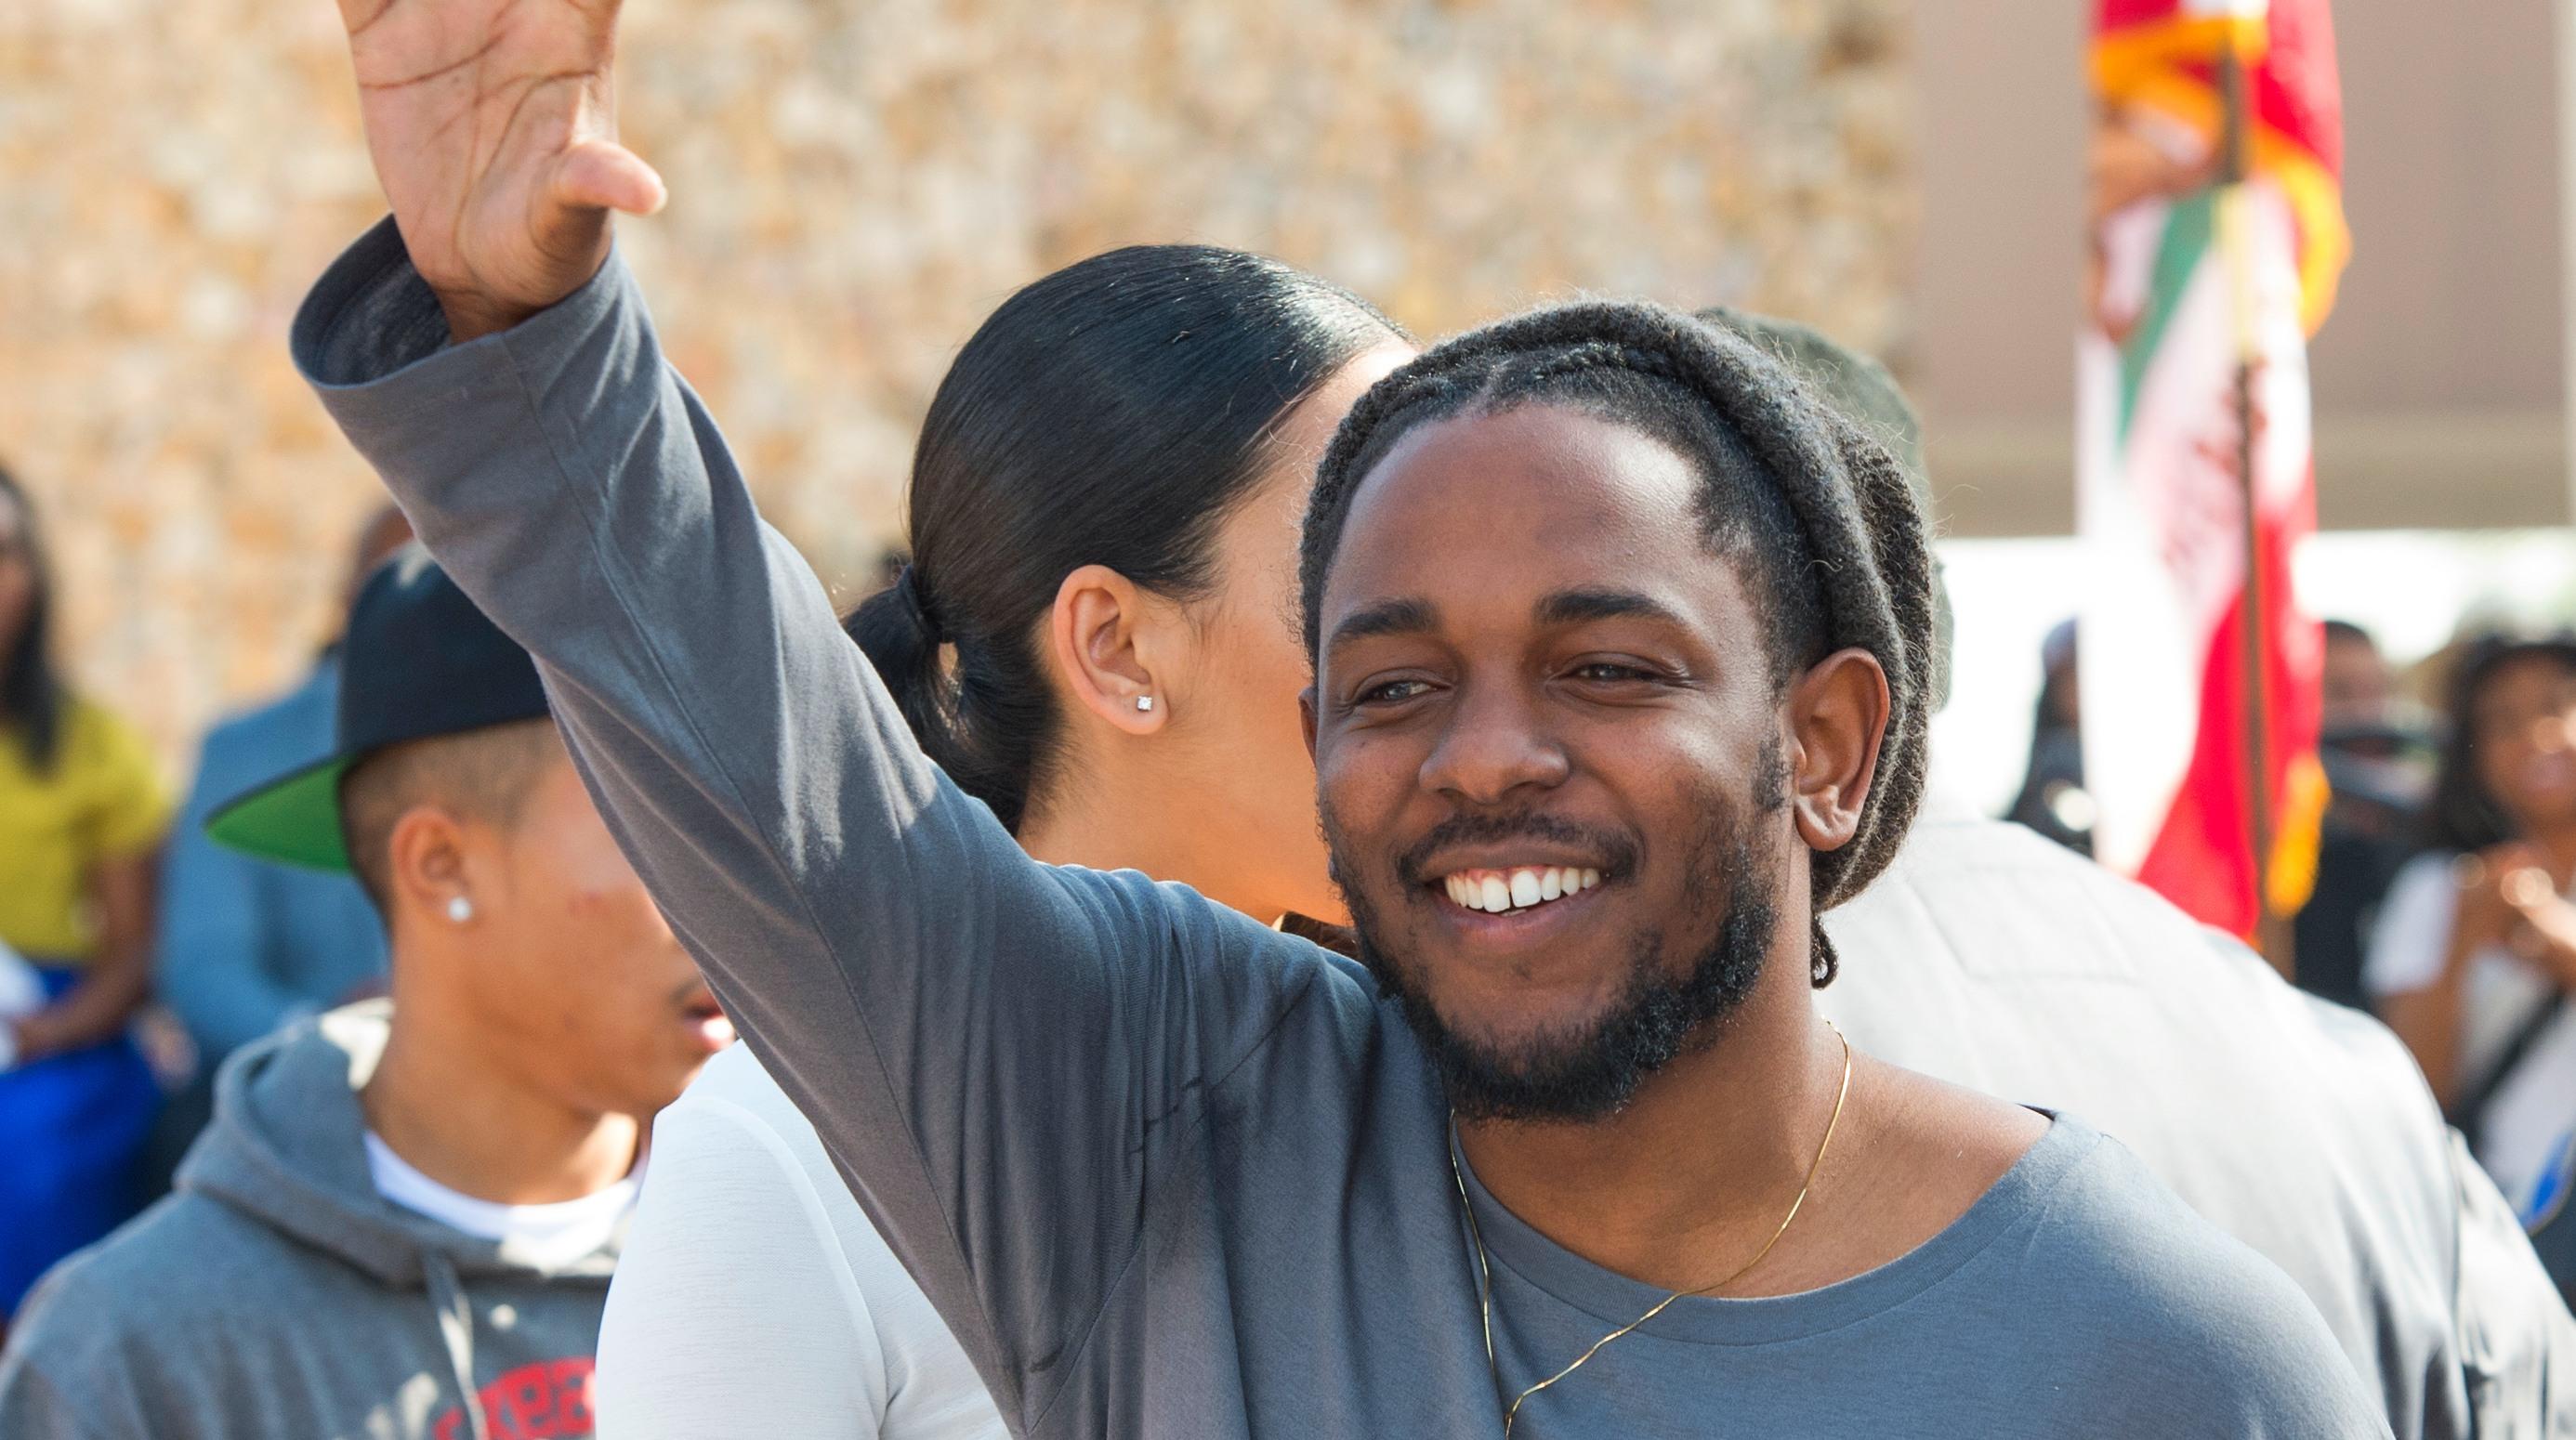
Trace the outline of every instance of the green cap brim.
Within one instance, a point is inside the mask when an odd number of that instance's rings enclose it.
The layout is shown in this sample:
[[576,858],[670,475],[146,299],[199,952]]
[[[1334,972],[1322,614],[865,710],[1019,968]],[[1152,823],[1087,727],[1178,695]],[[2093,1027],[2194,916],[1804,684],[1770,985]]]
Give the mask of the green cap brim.
[[352,761],[336,756],[225,804],[208,818],[205,832],[219,844],[254,857],[326,872],[347,873],[351,868],[339,811],[338,783]]

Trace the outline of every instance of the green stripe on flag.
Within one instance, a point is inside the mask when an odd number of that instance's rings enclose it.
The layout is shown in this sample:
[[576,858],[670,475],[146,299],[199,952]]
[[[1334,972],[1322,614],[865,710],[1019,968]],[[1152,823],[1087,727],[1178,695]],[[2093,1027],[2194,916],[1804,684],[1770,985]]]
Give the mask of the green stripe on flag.
[[2214,228],[2216,190],[2206,187],[2171,204],[2153,267],[2147,307],[2123,344],[2118,440],[2125,447],[2134,414],[2138,392],[2163,336],[2201,260],[2210,247]]

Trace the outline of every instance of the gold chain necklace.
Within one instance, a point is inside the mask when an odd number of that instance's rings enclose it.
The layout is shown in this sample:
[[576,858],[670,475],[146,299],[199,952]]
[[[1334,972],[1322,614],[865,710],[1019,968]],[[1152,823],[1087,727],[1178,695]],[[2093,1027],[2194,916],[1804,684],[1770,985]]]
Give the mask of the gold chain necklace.
[[[1509,1440],[1520,1409],[1530,1397],[1557,1384],[1581,1368],[1607,1346],[1641,1328],[1683,1297],[1702,1295],[1733,1283],[1767,1258],[1798,1215],[1827,1154],[1847,1101],[1854,1062],[1850,1041],[1828,1022],[1844,1046],[1843,1075],[1828,1127],[1798,1193],[1778,1228],[1752,1259],[1722,1279],[1694,1289],[1674,1291],[1632,1321],[1609,1332],[1567,1366],[1518,1394],[1510,1403],[1505,1416],[1504,1437]],[[1502,1388],[1492,1337],[1490,1262],[1458,1162],[1454,1138],[1451,1153],[1453,1176],[1475,1247],[1479,1268],[1479,1298],[1489,1370],[1499,1398]]]

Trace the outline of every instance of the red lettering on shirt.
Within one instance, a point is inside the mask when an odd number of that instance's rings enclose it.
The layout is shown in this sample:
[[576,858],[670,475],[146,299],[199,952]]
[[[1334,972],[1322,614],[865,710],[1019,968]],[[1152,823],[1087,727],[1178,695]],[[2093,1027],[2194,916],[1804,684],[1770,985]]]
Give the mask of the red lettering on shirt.
[[[585,1440],[593,1435],[592,1386],[595,1367],[592,1357],[580,1356],[533,1363],[510,1370],[479,1391],[476,1398],[492,1440]],[[466,1440],[470,1433],[465,1410],[457,1405],[441,1416],[433,1429],[434,1440]]]

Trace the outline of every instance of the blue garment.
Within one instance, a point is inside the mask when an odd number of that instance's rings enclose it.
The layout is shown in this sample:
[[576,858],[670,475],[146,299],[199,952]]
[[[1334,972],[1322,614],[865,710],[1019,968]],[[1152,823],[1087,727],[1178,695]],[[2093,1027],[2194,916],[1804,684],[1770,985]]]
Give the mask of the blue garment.
[[2576,1204],[2571,1204],[2571,1196],[2576,1194],[2576,1132],[2572,1132],[2562,1142],[2555,1158],[2521,1217],[2529,1224],[2535,1249],[2563,1297],[2576,1307]]
[[[10,1315],[35,1281],[56,1261],[103,1237],[132,1214],[137,1206],[136,1162],[162,1102],[158,1083],[134,1042],[122,1031],[112,1039],[0,1072],[0,1321]],[[84,971],[38,964],[35,969],[49,1003],[72,989]]]
[[301,685],[273,702],[219,723],[206,736],[191,793],[166,851],[156,966],[159,995],[184,1022],[208,1070],[227,1053],[287,1022],[340,1004],[356,987],[385,974],[387,948],[379,918],[353,878],[301,870],[237,854],[213,843],[202,829],[210,811],[270,780],[326,758],[333,750],[340,667],[335,652],[324,656]]

